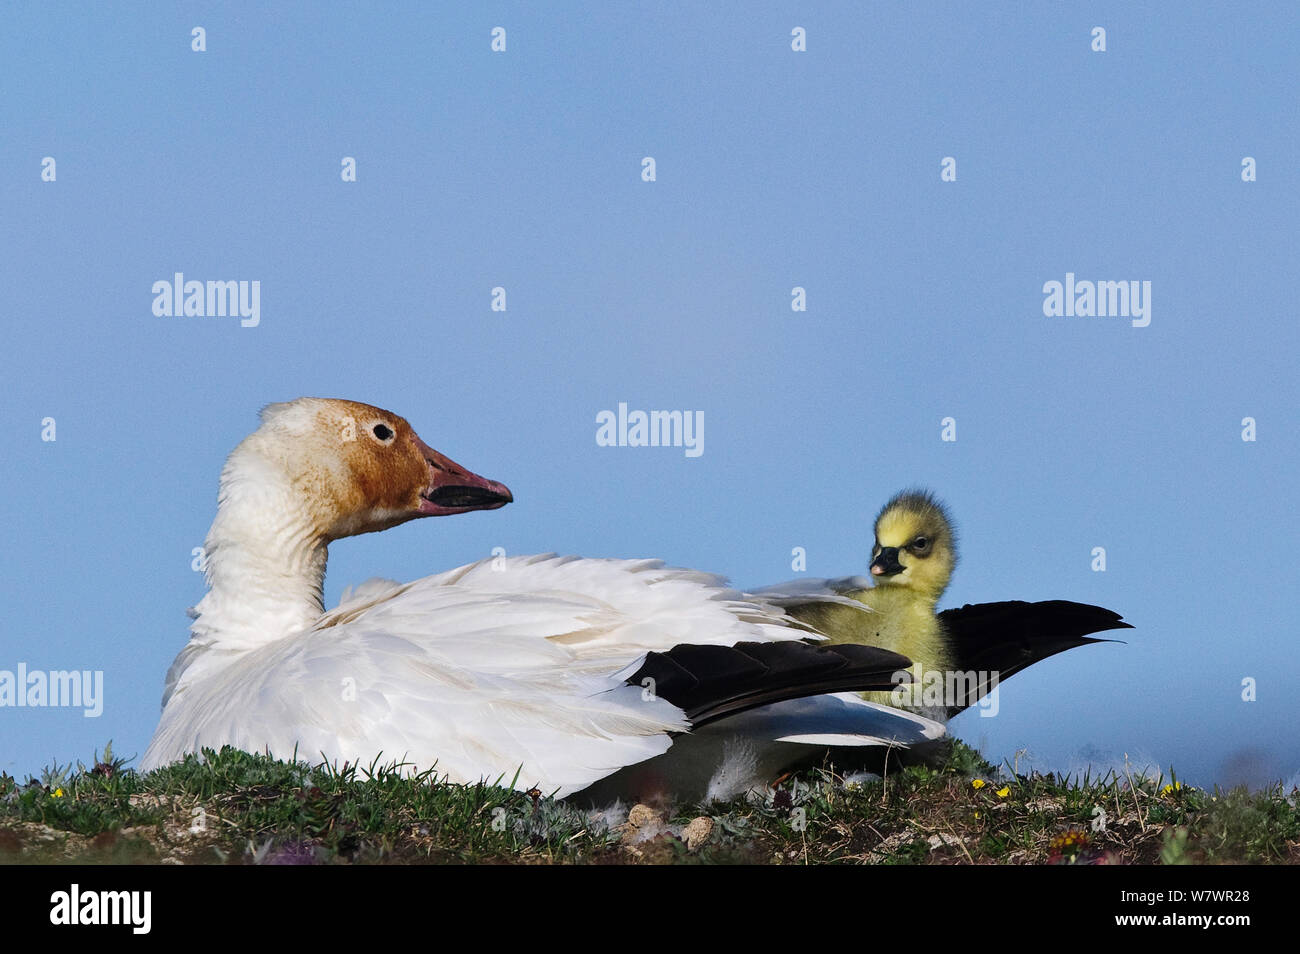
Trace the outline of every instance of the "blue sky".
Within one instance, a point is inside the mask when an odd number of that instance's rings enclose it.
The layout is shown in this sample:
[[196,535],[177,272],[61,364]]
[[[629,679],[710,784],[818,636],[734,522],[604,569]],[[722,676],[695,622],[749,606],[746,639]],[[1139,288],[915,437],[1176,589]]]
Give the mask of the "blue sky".
[[[1202,785],[1291,778],[1300,770],[1295,653],[1297,412],[1295,294],[1298,17],[1289,5],[1048,5],[932,12],[903,4],[656,5],[642,11],[595,3],[392,7],[384,16],[326,3],[241,12],[207,5],[9,6],[0,39],[0,211],[5,445],[0,471],[7,531],[0,557],[0,668],[103,670],[104,710],[0,708],[0,769],[22,777],[55,760],[87,759],[111,737],[119,755],[142,753],[156,723],[164,676],[204,585],[189,564],[212,519],[220,464],[266,403],[306,395],[355,398],[403,413],[429,444],[516,492],[513,506],[339,542],[332,549],[326,601],[371,575],[407,580],[504,550],[667,559],[756,586],[792,578],[791,549],[805,547],[811,576],[865,571],[876,510],[900,487],[922,483],[947,500],[962,530],[962,561],[943,605],[1003,599],[1071,599],[1113,607],[1135,625],[1124,644],[1073,650],[1007,682],[996,719],[963,714],[951,728],[990,756],[1044,769],[1151,762]],[[705,451],[596,446],[596,414],[618,406],[702,412]],[[192,279],[260,281],[260,320],[154,316],[152,284],[178,272]],[[1151,282],[1151,321],[1043,315],[1043,284],[1077,279]],[[943,157],[956,158],[957,181],[940,181]],[[193,27],[206,29],[206,53],[190,50]],[[344,156],[356,158],[357,182],[340,179]],[[1256,159],[1257,181],[1242,182],[1242,158]],[[490,309],[495,286],[507,289],[507,311]],[[940,440],[943,418],[956,419],[957,441]],[[1093,27],[1106,28],[1106,52],[1091,50]],[[806,29],[807,51],[791,50],[792,28]],[[793,287],[806,289],[807,311],[791,310]],[[495,26],[506,28],[506,51],[489,48]],[[1096,546],[1107,549],[1106,572],[1091,569]],[[1242,441],[1244,417],[1256,419],[1257,440]]]

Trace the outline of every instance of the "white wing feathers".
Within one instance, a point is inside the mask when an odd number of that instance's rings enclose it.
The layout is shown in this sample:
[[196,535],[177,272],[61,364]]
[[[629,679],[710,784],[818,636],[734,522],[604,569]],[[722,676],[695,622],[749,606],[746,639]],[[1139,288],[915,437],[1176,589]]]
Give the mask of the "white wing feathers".
[[805,638],[809,635],[770,602],[741,594],[709,574],[664,567],[660,561],[595,560],[547,555],[485,560],[403,585],[377,580],[364,584],[308,631],[216,662],[214,649],[191,645],[178,663],[160,725],[140,767],[147,770],[204,747],[230,746],[280,757],[360,763],[406,761],[412,771],[432,768],[456,782],[513,780],[564,796],[624,766],[664,753],[672,743],[667,733],[687,728],[681,710],[615,678],[649,650],[663,651],[681,643],[731,645],[737,642]]
[[811,578],[794,580],[753,590],[750,594],[774,606],[783,607],[804,603],[817,602],[834,603],[849,606],[864,612],[873,612],[866,604],[842,594],[855,590],[870,589],[875,584],[869,579],[859,575],[832,579]]

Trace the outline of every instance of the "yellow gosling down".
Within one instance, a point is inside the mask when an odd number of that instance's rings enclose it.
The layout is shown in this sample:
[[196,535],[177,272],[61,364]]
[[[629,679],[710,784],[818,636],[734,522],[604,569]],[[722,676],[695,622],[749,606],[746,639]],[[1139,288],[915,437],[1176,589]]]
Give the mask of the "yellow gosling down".
[[[1037,602],[1011,601],[977,604],[936,612],[937,603],[949,584],[957,559],[956,529],[944,505],[927,490],[911,489],[898,493],[883,507],[875,521],[870,578],[804,579],[754,591],[827,636],[830,643],[855,643],[888,649],[912,660],[908,671],[922,684],[927,673],[944,673],[946,692],[941,706],[912,706],[932,718],[949,718],[978,701],[1002,680],[1033,663],[1069,648],[1103,640],[1089,638],[1091,633],[1129,627],[1116,613],[1100,607],[1060,600]],[[860,694],[867,700],[897,706],[901,698],[890,692],[875,691]],[[954,694],[948,674],[996,674],[995,678],[978,677],[967,683],[959,681]]]
[[[949,583],[957,558],[953,525],[943,505],[925,491],[905,491],[892,498],[877,515],[870,570],[875,586],[868,586],[861,576],[830,582],[834,591],[873,610],[870,614],[843,603],[817,601],[786,606],[787,612],[825,634],[831,643],[854,643],[887,648],[913,660],[908,671],[918,678],[926,671],[948,671],[951,661],[947,638],[934,610]],[[891,692],[869,692],[861,695],[869,701],[893,704]]]

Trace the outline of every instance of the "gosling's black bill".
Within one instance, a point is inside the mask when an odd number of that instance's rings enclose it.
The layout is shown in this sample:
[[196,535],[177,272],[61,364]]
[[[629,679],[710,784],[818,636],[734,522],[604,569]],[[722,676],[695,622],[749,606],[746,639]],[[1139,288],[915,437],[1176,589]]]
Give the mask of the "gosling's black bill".
[[884,547],[872,562],[870,566],[870,571],[873,576],[892,576],[902,571],[903,567],[898,558],[900,550],[898,547]]

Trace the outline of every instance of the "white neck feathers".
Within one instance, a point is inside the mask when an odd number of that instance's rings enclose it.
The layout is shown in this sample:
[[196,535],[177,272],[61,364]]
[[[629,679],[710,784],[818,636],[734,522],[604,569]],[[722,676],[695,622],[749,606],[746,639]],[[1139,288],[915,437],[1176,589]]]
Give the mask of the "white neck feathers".
[[238,651],[255,648],[310,627],[323,614],[323,585],[328,549],[302,494],[280,465],[260,454],[251,439],[240,445],[230,456],[222,472],[217,513],[205,542],[206,577],[210,590],[194,609],[193,641],[218,649]]

